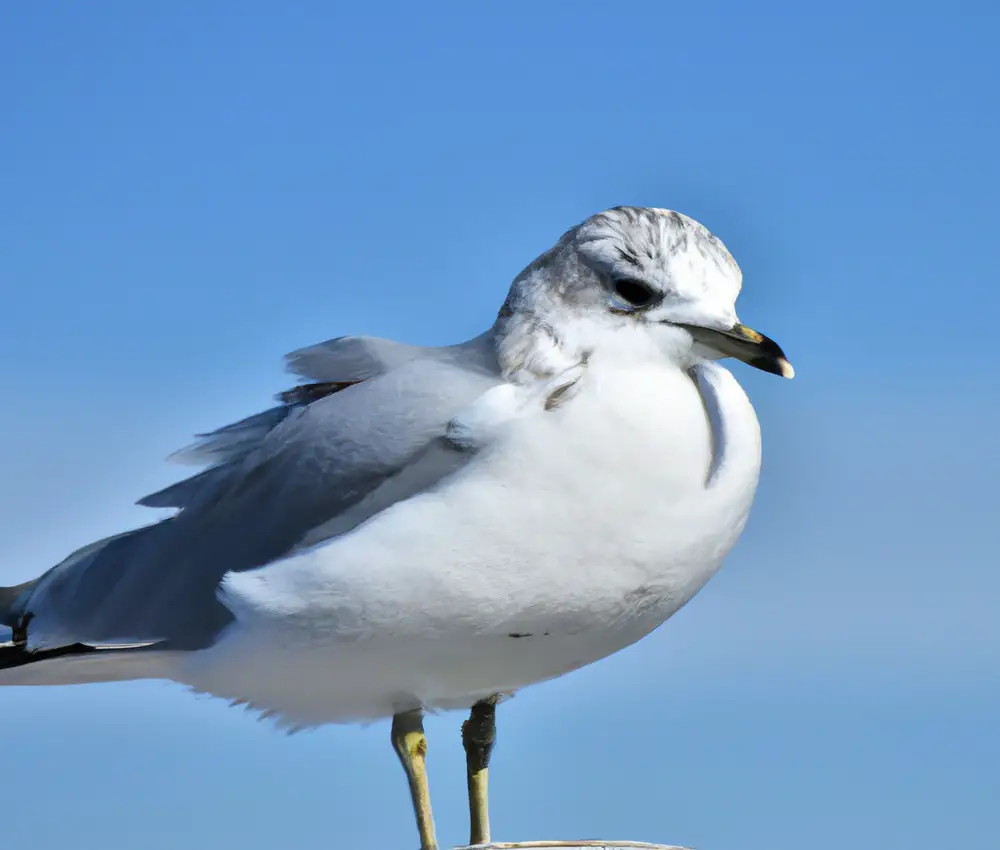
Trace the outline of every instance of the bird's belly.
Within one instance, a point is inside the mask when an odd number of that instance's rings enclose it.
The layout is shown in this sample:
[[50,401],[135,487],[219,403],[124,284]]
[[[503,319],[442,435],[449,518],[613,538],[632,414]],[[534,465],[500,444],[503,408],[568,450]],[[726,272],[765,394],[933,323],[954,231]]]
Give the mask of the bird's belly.
[[315,644],[297,645],[267,640],[261,633],[232,625],[217,645],[183,658],[177,679],[197,689],[266,713],[283,726],[296,727],[373,720],[416,708],[439,710],[466,708],[484,698],[498,694],[510,694],[526,686],[557,677],[604,658],[640,639],[657,623],[651,618],[640,629],[637,622],[583,634],[526,633],[465,635],[459,640],[439,635],[401,641],[390,637],[341,644],[336,647]]
[[[689,379],[653,394],[641,375],[630,375],[524,423],[516,422],[506,435],[438,489],[394,506],[351,534],[240,579],[236,625],[199,661],[204,690],[268,706],[303,724],[381,715],[415,702],[440,708],[465,705],[489,693],[519,688],[594,662],[642,638],[687,602],[714,573],[742,530],[756,481],[756,467],[721,491],[707,485],[716,447],[701,397]],[[265,663],[273,671],[266,681],[251,682],[249,672]],[[239,675],[240,657],[253,659],[246,677]]]

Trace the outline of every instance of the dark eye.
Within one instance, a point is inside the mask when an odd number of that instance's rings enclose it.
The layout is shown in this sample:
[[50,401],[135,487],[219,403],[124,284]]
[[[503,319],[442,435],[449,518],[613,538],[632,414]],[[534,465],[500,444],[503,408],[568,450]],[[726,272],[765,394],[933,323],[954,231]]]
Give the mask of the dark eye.
[[639,280],[628,278],[619,278],[612,282],[613,289],[616,295],[631,306],[639,308],[647,306],[653,303],[657,296],[656,292],[646,284]]

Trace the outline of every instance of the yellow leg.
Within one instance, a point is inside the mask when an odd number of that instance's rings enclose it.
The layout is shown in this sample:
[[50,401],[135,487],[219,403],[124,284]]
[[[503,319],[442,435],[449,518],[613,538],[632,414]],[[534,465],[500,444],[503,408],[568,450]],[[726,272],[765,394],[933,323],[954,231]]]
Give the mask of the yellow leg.
[[437,850],[436,840],[426,770],[426,760],[427,744],[422,722],[422,712],[418,710],[393,716],[391,735],[392,743],[406,773],[421,843],[421,850]]
[[488,775],[490,758],[495,741],[495,721],[496,697],[479,702],[473,706],[469,719],[462,725],[462,737],[467,759],[468,792],[470,815],[470,845],[489,844],[491,840],[488,804]]

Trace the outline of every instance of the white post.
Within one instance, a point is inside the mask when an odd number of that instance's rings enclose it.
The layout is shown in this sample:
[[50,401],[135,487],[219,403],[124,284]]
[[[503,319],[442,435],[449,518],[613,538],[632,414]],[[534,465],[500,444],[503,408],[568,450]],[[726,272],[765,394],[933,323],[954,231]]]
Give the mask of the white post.
[[472,845],[454,849],[458,850],[573,850],[571,848],[595,850],[688,850],[687,848],[671,845],[664,845],[630,841],[598,840],[580,840],[578,841],[534,841],[512,842],[498,842],[485,845]]

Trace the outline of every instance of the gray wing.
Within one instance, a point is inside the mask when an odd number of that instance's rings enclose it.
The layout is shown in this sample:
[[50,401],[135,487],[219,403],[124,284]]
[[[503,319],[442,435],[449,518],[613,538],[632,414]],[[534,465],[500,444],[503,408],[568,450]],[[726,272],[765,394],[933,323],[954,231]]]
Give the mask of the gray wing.
[[283,404],[203,435],[193,444],[171,455],[173,462],[209,466],[205,471],[143,498],[137,503],[144,506],[184,508],[231,477],[245,459],[273,429],[287,418],[295,407],[361,382],[368,381],[399,369],[418,360],[453,366],[460,370],[496,375],[497,369],[491,334],[486,333],[467,342],[452,346],[421,347],[373,337],[341,337],[298,350],[286,356],[286,366],[291,373],[315,382],[278,395]]
[[165,640],[172,647],[190,649],[207,645],[232,616],[216,599],[217,584],[227,571],[241,571],[266,564],[305,544],[347,531],[376,512],[440,480],[466,462],[464,453],[444,439],[448,422],[464,407],[500,381],[491,340],[486,334],[462,345],[429,349],[364,338],[337,339],[288,356],[291,369],[318,382],[285,394],[289,402],[209,434],[179,455],[180,460],[212,463],[207,470],[141,500],[141,504],[182,508],[174,517],[85,546],[35,581],[9,590],[18,592],[6,607],[9,626],[25,625],[34,646]]

